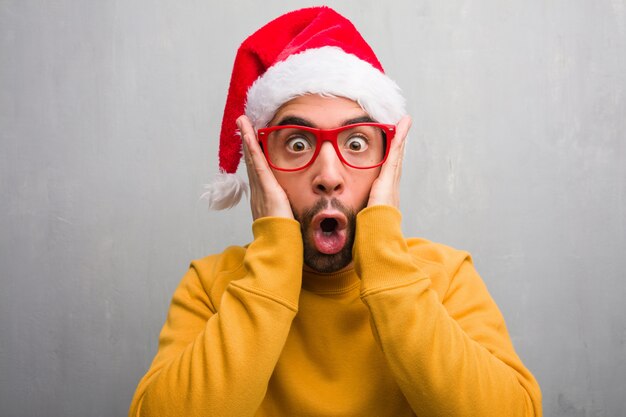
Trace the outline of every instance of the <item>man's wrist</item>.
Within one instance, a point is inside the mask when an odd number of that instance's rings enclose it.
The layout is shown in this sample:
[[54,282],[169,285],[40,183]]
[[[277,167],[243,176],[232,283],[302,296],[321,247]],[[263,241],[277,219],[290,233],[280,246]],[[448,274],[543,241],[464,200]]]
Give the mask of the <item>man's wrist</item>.
[[301,242],[302,238],[300,228],[300,223],[292,218],[277,216],[266,216],[254,220],[252,224],[252,230],[255,240],[260,237],[266,237],[275,242],[293,239]]
[[385,205],[378,205],[364,209],[357,215],[355,244],[353,250],[355,269],[362,281],[362,292],[373,289],[396,285],[411,279],[420,278],[419,271],[413,263],[401,229],[401,223],[402,217],[400,211],[394,207]]
[[302,238],[299,224],[296,220],[279,217],[264,217],[254,221],[252,225],[254,241],[248,246],[244,261],[249,277],[240,282],[247,286],[256,288],[287,301],[292,305],[297,305],[297,298],[300,290],[303,262]]

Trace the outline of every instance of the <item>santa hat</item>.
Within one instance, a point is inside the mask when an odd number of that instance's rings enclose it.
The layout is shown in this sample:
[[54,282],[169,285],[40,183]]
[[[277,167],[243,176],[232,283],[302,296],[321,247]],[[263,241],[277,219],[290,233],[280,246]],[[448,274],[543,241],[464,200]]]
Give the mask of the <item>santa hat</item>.
[[206,185],[207,191],[204,195],[212,209],[230,208],[239,202],[242,194],[247,192],[247,185],[235,174],[242,155],[241,138],[236,126],[236,119],[244,113],[248,116],[256,129],[266,126],[272,119],[279,107],[293,98],[307,94],[315,94],[343,97],[356,101],[373,119],[381,123],[396,124],[405,113],[405,102],[396,83],[384,74],[384,70],[372,50],[349,20],[327,7],[313,7],[294,11],[278,17],[247,38],[241,45],[236,56],[222,122],[219,151],[219,161],[220,175],[210,184]]

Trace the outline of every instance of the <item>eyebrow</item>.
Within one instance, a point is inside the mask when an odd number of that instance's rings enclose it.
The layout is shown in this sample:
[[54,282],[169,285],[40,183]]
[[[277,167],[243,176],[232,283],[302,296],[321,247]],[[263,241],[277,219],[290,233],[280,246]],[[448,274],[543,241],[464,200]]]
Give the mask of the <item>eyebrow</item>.
[[279,121],[276,125],[277,126],[293,125],[300,126],[311,127],[311,128],[315,127],[313,124],[306,120],[302,118],[295,116],[287,116]]
[[[279,121],[276,125],[277,126],[293,125],[298,126],[303,126],[313,128],[317,127],[314,124],[303,118],[295,116],[287,116]],[[344,121],[341,126],[344,126],[359,123],[373,123],[376,121],[367,115],[355,118]]]
[[346,121],[341,125],[343,126],[352,124],[363,123],[376,123],[374,122],[376,121],[369,116],[367,115],[355,118]]

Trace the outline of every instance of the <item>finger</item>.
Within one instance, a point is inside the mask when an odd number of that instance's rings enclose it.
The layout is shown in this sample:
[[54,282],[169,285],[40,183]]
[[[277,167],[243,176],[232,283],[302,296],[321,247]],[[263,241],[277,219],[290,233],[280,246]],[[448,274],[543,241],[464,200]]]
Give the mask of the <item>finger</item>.
[[261,217],[264,210],[264,192],[257,174],[257,170],[255,167],[255,161],[252,155],[250,135],[254,133],[253,129],[248,119],[244,117],[240,117],[236,122],[237,126],[239,130],[242,143],[243,154],[247,172],[250,189],[250,206],[253,219],[255,220]]
[[244,126],[245,124],[241,118],[236,121],[239,131],[242,142],[242,147],[244,159],[252,193],[256,192],[256,185],[258,184],[258,180],[254,166],[254,162],[251,156],[247,138],[248,133],[243,133],[248,131],[247,127]]
[[278,185],[257,139],[253,128],[249,120],[246,116],[242,116],[237,120],[242,134],[242,141],[244,144],[244,149],[247,153],[247,162],[250,168],[254,171],[254,175],[258,177],[260,183],[265,187],[269,186],[272,187]]
[[256,136],[253,128],[247,117],[243,116],[237,119],[237,124],[240,130],[244,155],[248,177],[250,183],[251,191],[256,192],[259,188],[263,190],[266,185],[261,178],[264,170],[268,170],[267,164],[260,148],[256,140]]
[[384,181],[390,181],[395,182],[398,178],[401,172],[402,162],[407,135],[411,125],[411,118],[407,115],[400,120],[396,128],[396,135],[392,141],[391,146],[387,160],[382,167],[379,177]]
[[267,161],[258,141],[253,127],[249,120],[246,116],[242,116],[237,119],[237,125],[241,132],[243,148],[250,185],[251,195],[250,200],[254,219],[268,215],[293,218],[293,215],[286,194],[276,179]]
[[411,116],[405,115],[398,123],[396,130],[396,134],[393,142],[392,140],[392,150],[394,147],[397,149],[403,150],[406,143],[406,139],[410,128],[412,124]]
[[261,213],[272,213],[286,217],[293,217],[286,195],[276,178],[265,157],[249,119],[242,115],[238,120],[242,135],[242,140],[249,164],[248,167],[248,178],[250,181],[250,188],[258,192],[258,198],[253,199],[255,204],[260,204],[264,208],[257,210]]
[[258,198],[258,179],[255,174],[254,165],[251,158],[247,143],[244,137],[243,130],[241,123],[238,119],[237,121],[237,125],[242,143],[242,148],[247,174],[250,192],[250,199],[249,199],[253,220],[255,220],[259,217]]
[[[259,159],[253,159],[254,147],[256,140],[256,136],[253,128],[249,120],[246,116],[240,116],[236,122],[240,132],[242,141],[242,146],[244,151],[244,155],[248,164],[253,166]],[[246,139],[253,138],[255,139],[252,141]]]
[[406,115],[400,121],[397,126],[396,135],[397,140],[395,144],[394,154],[393,157],[397,159],[401,162],[403,158],[404,154],[405,144],[406,146],[407,136],[409,131],[412,123],[410,116]]
[[412,120],[409,115],[405,115],[401,120],[398,125],[398,131],[401,139],[398,150],[397,155],[397,163],[395,164],[394,181],[396,188],[399,187],[405,153],[405,149],[407,141],[407,136],[412,124]]

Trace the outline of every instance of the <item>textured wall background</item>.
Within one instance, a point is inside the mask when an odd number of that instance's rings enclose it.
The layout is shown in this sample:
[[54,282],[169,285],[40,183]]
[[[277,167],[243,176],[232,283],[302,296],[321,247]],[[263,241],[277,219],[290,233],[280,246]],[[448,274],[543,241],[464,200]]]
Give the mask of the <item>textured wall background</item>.
[[[137,382],[152,359],[171,295],[191,259],[251,240],[250,217],[246,204],[229,212],[209,213],[198,196],[217,168],[217,137],[232,64],[238,44],[261,24],[289,9],[309,3],[268,1],[70,1],[0,0],[0,416],[124,416]],[[626,224],[626,0],[445,1],[409,0],[386,2],[355,0],[329,2],[356,24],[405,93],[415,120],[406,159],[402,189],[405,234],[422,236],[472,251],[478,268],[505,316],[518,352],[542,384],[546,416],[622,416],[626,414]]]

